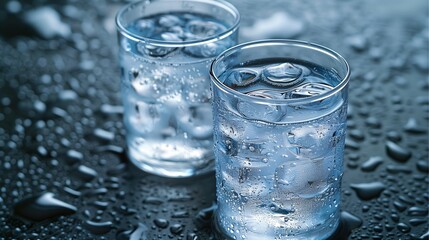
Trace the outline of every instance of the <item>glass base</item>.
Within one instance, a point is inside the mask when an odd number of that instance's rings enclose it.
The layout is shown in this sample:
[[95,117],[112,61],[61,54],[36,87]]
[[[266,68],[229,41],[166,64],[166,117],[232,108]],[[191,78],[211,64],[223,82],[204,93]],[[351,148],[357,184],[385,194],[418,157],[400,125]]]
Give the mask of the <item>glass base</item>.
[[[336,234],[338,231],[340,223],[340,219],[335,219],[331,222],[333,222],[332,227],[328,227],[321,230],[314,230],[310,232],[306,232],[302,234],[295,236],[284,236],[280,238],[273,236],[265,236],[259,235],[254,237],[254,238],[246,236],[247,237],[242,239],[251,240],[277,239],[294,240],[325,240],[344,239],[342,238],[337,238]],[[221,225],[218,219],[216,211],[213,217],[212,228],[216,240],[236,240],[236,238],[229,236],[225,230]],[[326,223],[327,226],[332,223]]]
[[129,159],[135,166],[144,171],[153,174],[160,176],[166,177],[177,178],[183,178],[195,176],[200,175],[214,171],[214,158],[212,157],[208,159],[199,160],[179,161],[173,161],[153,159],[147,159],[140,156],[136,156],[136,153],[133,154],[133,152],[129,147],[127,153]]

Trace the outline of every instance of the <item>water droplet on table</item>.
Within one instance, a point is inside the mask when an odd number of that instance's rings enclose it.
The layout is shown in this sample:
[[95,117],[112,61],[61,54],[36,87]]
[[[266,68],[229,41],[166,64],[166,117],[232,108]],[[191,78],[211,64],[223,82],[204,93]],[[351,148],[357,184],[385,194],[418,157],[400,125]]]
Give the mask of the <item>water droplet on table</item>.
[[416,134],[422,134],[427,132],[426,128],[419,126],[416,119],[414,118],[409,118],[407,122],[405,126],[404,125],[404,130],[409,133]]
[[383,191],[386,187],[385,186],[382,182],[370,182],[370,183],[350,184],[350,186],[356,193],[359,198],[363,200],[370,200],[376,198],[378,198]]
[[411,157],[412,155],[410,151],[406,149],[391,141],[386,141],[385,146],[386,144],[386,149],[387,153],[391,158],[400,162],[404,162],[408,161]]
[[79,165],[78,168],[78,174],[81,179],[85,181],[90,181],[98,176],[97,172],[93,169],[84,165]]
[[376,156],[374,157],[370,157],[366,162],[362,163],[361,167],[362,171],[369,172],[374,171],[376,170],[378,166],[380,166],[383,162],[384,161],[382,157]]
[[27,198],[20,201],[14,205],[14,212],[18,215],[28,219],[36,221],[40,221],[51,218],[60,216],[73,214],[77,211],[76,207],[72,205],[55,198],[53,193],[48,192],[37,196]]
[[176,235],[181,233],[182,231],[183,233],[184,228],[182,224],[174,224],[170,227],[170,231],[171,233]]
[[167,228],[169,225],[169,221],[163,218],[158,218],[154,220],[154,223],[157,227],[162,228]]
[[118,231],[117,235],[116,236],[116,240],[146,240],[147,238],[146,233],[147,235],[148,227],[142,223],[138,223],[138,226],[131,230],[126,230]]
[[91,232],[91,233],[99,235],[108,233],[112,228],[113,224],[111,221],[101,222],[96,222],[88,220],[84,222],[83,227]]

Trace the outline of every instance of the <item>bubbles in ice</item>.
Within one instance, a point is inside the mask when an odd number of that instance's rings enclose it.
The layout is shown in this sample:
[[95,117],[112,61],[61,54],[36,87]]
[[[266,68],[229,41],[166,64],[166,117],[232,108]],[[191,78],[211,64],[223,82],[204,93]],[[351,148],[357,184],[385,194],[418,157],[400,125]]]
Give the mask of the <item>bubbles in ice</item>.
[[305,79],[301,78],[303,70],[291,63],[283,63],[278,65],[271,65],[265,68],[262,72],[262,79],[267,83],[275,86],[286,87],[290,87],[296,85],[300,83]]
[[230,71],[226,73],[226,77],[223,79],[223,83],[228,86],[230,87],[234,87],[238,86],[243,87],[251,84],[259,80],[258,76],[258,72],[254,71],[255,70],[242,68],[240,69],[235,69]]

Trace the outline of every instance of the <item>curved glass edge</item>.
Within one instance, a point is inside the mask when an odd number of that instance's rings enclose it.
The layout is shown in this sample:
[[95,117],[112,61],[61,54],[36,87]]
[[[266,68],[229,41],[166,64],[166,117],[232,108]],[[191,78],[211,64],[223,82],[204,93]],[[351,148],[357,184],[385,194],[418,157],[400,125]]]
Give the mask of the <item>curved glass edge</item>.
[[[240,44],[228,49],[221,53],[215,58],[210,67],[210,74],[212,81],[216,86],[218,88],[225,93],[260,104],[275,104],[280,105],[284,104],[297,105],[306,104],[323,100],[328,98],[336,94],[346,87],[349,81],[351,72],[349,65],[345,59],[338,53],[331,49],[318,44],[305,41],[285,39],[267,39],[261,40],[252,41]],[[346,68],[346,73],[339,84],[329,91],[320,95],[299,99],[264,99],[254,96],[250,96],[232,89],[223,83],[214,72],[215,65],[227,57],[239,50],[258,47],[280,45],[297,46],[315,50],[327,55],[335,59]]]
[[[238,29],[240,20],[240,15],[237,9],[231,4],[223,0],[210,1],[202,0],[183,0],[189,2],[195,2],[209,4],[218,6],[226,10],[232,14],[235,18],[235,22],[228,29],[223,32],[204,39],[189,41],[178,42],[170,41],[166,41],[148,38],[139,35],[131,32],[126,27],[121,21],[121,16],[126,13],[127,10],[135,7],[142,4],[151,4],[144,1],[133,2],[126,5],[120,9],[116,15],[115,20],[116,26],[118,31],[127,38],[137,42],[140,41],[154,46],[165,47],[185,47],[201,45],[210,43],[218,41],[226,38],[234,33]],[[172,1],[177,2],[177,0],[159,0],[165,2]]]

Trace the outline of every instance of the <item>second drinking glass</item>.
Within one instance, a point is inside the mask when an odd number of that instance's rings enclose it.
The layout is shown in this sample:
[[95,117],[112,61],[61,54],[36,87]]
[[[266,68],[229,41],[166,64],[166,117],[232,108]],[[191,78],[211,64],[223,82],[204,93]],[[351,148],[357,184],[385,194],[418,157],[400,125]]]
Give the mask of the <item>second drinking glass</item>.
[[145,1],[132,3],[120,10],[116,18],[119,39],[123,105],[124,103],[124,120],[127,133],[126,137],[129,157],[136,166],[146,171],[159,175],[171,177],[184,177],[196,175],[212,170],[214,165],[213,147],[210,82],[208,71],[213,58],[226,49],[237,43],[237,31],[240,17],[238,11],[230,4],[224,1],[186,0],[164,0],[160,1]]

